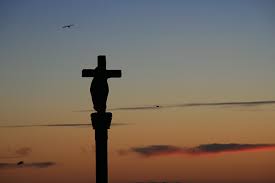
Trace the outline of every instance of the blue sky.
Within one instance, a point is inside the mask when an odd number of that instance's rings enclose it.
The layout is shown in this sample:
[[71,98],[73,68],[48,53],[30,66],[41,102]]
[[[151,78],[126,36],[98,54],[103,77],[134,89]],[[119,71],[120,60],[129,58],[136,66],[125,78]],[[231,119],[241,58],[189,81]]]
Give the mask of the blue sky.
[[[44,94],[46,99],[54,98],[54,94],[58,97],[71,89],[78,93],[87,84],[86,80],[79,77],[81,68],[94,67],[96,63],[96,56],[100,54],[106,54],[109,68],[122,68],[124,75],[122,81],[112,80],[111,82],[123,88],[127,93],[136,94],[137,101],[130,101],[134,104],[140,102],[139,93],[143,96],[148,92],[148,96],[144,101],[152,102],[157,100],[161,103],[172,103],[179,99],[184,100],[213,100],[234,99],[238,100],[270,98],[274,97],[274,87],[273,83],[275,66],[274,61],[274,2],[268,1],[168,1],[98,1],[1,1],[1,32],[0,36],[1,64],[1,72],[2,96],[12,95],[16,101],[32,98],[39,93]],[[167,93],[166,88],[178,88],[173,92],[177,97],[161,101],[160,97],[164,98]],[[69,30],[64,30],[60,26],[72,23],[76,26]],[[155,90],[160,91],[154,100]],[[205,90],[205,96],[201,94],[200,90]],[[140,90],[144,87],[148,88],[146,91]],[[119,93],[114,87],[114,94]],[[252,92],[247,96],[247,91]],[[192,92],[193,97],[189,98]],[[116,100],[114,105],[118,105]],[[60,83],[64,84],[61,88]]]
[[[97,54],[107,54],[107,67],[114,69],[122,68],[123,72],[122,80],[112,79],[111,83],[113,96],[110,100],[112,106],[135,105],[141,105],[151,103],[168,103],[218,100],[258,100],[274,98],[275,88],[273,83],[275,66],[274,61],[274,2],[268,1],[120,1],[1,1],[1,35],[0,78],[2,87],[1,95],[6,104],[2,108],[16,111],[17,103],[30,103],[30,110],[36,105],[38,100],[46,105],[50,105],[57,99],[62,99],[65,105],[75,108],[84,108],[90,106],[88,95],[82,91],[89,84],[88,80],[80,77],[81,69],[95,67]],[[71,30],[61,29],[62,25],[72,23],[76,25]]]

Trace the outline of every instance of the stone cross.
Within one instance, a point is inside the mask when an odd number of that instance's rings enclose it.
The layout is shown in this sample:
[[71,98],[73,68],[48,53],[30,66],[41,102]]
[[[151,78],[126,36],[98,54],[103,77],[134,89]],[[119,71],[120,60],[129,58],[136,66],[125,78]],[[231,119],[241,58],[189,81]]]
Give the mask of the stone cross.
[[107,80],[109,78],[117,78],[121,77],[121,70],[106,70],[106,56],[104,55],[99,55],[98,58],[98,66],[94,69],[83,69],[82,72],[82,77],[94,77],[93,81],[92,81],[90,90],[94,107],[94,108],[97,112],[102,113],[106,112],[106,104],[109,91]]
[[111,124],[112,117],[112,113],[106,111],[106,104],[109,91],[107,80],[109,78],[117,77],[121,77],[121,70],[106,70],[106,58],[103,54],[98,57],[98,66],[94,69],[82,69],[82,77],[94,77],[92,81],[90,90],[94,107],[97,113],[92,113],[91,116],[92,125],[95,131],[96,151],[96,183],[108,183],[108,142],[107,144],[108,136],[108,129],[110,128]]

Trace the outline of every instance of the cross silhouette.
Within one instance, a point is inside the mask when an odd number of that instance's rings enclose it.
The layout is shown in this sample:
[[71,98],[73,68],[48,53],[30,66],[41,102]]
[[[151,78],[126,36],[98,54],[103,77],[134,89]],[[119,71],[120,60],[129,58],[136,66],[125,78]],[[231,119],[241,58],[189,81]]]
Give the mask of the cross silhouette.
[[116,78],[121,77],[121,70],[106,70],[106,59],[105,55],[99,55],[98,58],[98,66],[94,69],[82,69],[82,77],[93,77],[90,90],[94,107],[97,112],[91,114],[92,125],[95,130],[96,150],[96,183],[108,183],[108,145],[107,141],[108,137],[108,129],[110,128],[112,117],[112,113],[106,111],[106,105],[109,89],[107,79],[110,78]]
[[109,91],[109,89],[107,81],[108,78],[117,78],[121,77],[121,70],[106,70],[106,56],[104,55],[99,55],[98,58],[98,66],[94,69],[83,69],[82,72],[82,77],[94,77],[92,81],[90,90],[94,107],[95,110],[100,113],[105,113],[106,111],[106,104]]

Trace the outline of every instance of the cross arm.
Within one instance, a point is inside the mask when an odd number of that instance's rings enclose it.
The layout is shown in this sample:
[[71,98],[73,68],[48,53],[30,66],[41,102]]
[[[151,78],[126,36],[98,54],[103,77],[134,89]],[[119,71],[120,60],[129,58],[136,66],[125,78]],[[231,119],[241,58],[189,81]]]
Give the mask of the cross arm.
[[82,72],[82,77],[94,77],[96,73],[97,72],[93,69],[83,69]]
[[122,70],[108,70],[107,73],[107,78],[120,78],[122,74],[121,71]]
[[[107,78],[120,78],[122,74],[121,71],[122,70],[107,70],[106,72]],[[96,73],[97,72],[93,69],[83,69],[82,72],[82,77],[95,77]]]

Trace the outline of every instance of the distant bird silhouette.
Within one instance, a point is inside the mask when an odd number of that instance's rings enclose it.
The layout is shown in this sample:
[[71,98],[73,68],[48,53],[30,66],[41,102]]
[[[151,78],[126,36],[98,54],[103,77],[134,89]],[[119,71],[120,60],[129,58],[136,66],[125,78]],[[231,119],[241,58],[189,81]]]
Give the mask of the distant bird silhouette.
[[74,26],[74,24],[70,24],[62,26],[63,30],[65,28],[72,28],[70,27]]
[[19,165],[23,165],[24,163],[24,161],[20,161],[16,164]]

